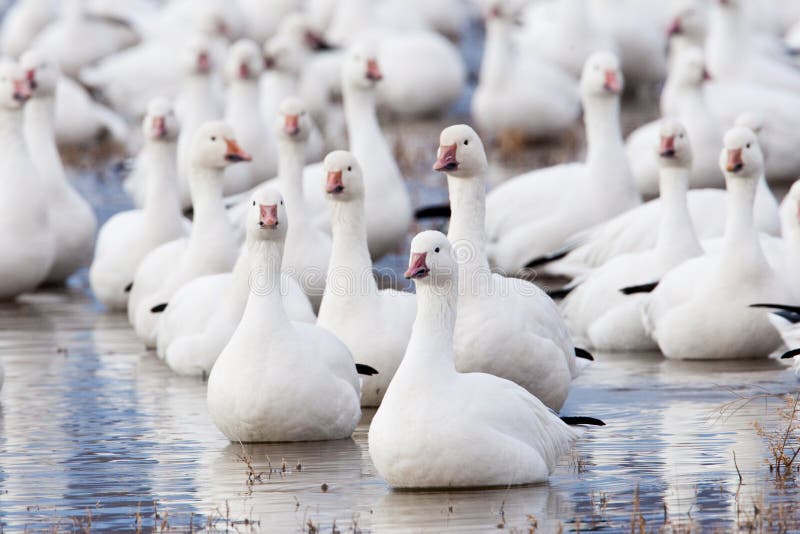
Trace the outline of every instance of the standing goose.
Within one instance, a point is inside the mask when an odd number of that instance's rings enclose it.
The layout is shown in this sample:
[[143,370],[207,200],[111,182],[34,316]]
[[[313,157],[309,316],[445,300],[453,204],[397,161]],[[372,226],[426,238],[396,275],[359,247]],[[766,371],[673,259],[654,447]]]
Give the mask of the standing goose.
[[571,381],[577,374],[574,346],[556,305],[543,291],[527,281],[501,276],[490,271],[486,255],[485,210],[485,175],[488,165],[481,139],[468,125],[456,125],[442,130],[437,161],[433,170],[446,172],[452,213],[448,235],[459,261],[459,282],[461,286],[455,330],[455,364],[460,372],[487,372],[513,381],[525,388],[554,410],[559,410],[567,397]]
[[89,272],[89,280],[95,296],[109,309],[114,311],[126,309],[135,274],[139,264],[149,253],[162,244],[178,239],[186,235],[187,223],[181,215],[177,184],[176,143],[178,124],[171,105],[166,99],[159,98],[152,101],[142,125],[146,158],[140,158],[137,163],[147,168],[138,170],[147,184],[146,197],[142,208],[119,213],[110,218],[100,230],[97,242],[95,257]]
[[493,190],[487,197],[487,228],[489,241],[489,261],[510,274],[519,270],[530,260],[560,247],[566,239],[581,230],[610,218],[641,203],[627,161],[620,130],[619,117],[620,98],[623,82],[618,60],[614,55],[606,52],[598,52],[589,57],[584,67],[581,84],[588,149],[585,164],[577,163],[565,164],[524,174],[512,179]]
[[56,145],[54,129],[55,109],[54,97],[59,76],[58,66],[44,59],[38,52],[31,51],[21,57],[21,66],[26,72],[33,90],[31,99],[25,109],[25,139],[32,154],[36,154],[34,162],[37,172],[46,185],[50,217],[59,223],[53,225],[56,248],[54,261],[47,279],[48,283],[62,283],[78,269],[89,264],[93,253],[97,221],[91,206],[69,183]]
[[671,119],[666,119],[661,122],[660,139],[656,151],[661,177],[661,203],[657,242],[653,249],[620,255],[575,282],[575,286],[565,299],[562,306],[563,315],[574,337],[588,343],[591,347],[605,351],[648,351],[658,349],[643,327],[641,317],[644,302],[650,296],[645,294],[625,295],[619,290],[625,287],[649,283],[659,279],[670,269],[688,259],[702,254],[703,250],[695,234],[687,203],[687,194],[692,157],[689,137],[681,124]]
[[765,312],[748,307],[757,302],[775,302],[789,293],[789,289],[765,259],[753,220],[753,207],[758,181],[763,171],[763,157],[755,134],[747,128],[737,127],[726,133],[719,164],[725,174],[728,192],[728,210],[722,248],[719,254],[702,256],[683,263],[671,271],[658,283],[645,310],[645,324],[664,355],[671,359],[732,359],[765,358],[780,345],[780,338],[770,323]]
[[136,273],[128,305],[129,318],[137,334],[149,349],[155,346],[158,319],[174,293],[183,285],[200,276],[231,271],[237,255],[237,246],[234,233],[224,208],[222,192],[224,171],[229,165],[249,160],[250,156],[239,147],[231,127],[222,122],[211,122],[203,126],[197,131],[192,148],[192,160],[191,181],[194,216],[190,238],[165,243],[150,253],[141,263]]
[[[440,232],[427,231],[416,236],[411,245],[411,256],[406,276],[416,281],[418,310],[406,353],[370,426],[368,439],[370,456],[378,472],[394,488],[487,487],[544,482],[553,470],[560,456],[569,450],[580,434],[563,422],[535,396],[512,382],[487,373],[457,371],[453,362],[458,356],[453,344],[454,330],[462,309],[458,303],[461,268],[455,258],[458,253]],[[500,356],[505,348],[499,345],[495,356]],[[487,324],[482,330],[490,332],[493,325]]]
[[346,346],[327,330],[310,324],[292,322],[286,314],[280,290],[282,248],[288,225],[281,194],[268,189],[256,194],[256,204],[248,211],[246,224],[255,226],[266,235],[258,245],[256,252],[259,256],[246,306],[240,324],[217,360],[209,376],[207,397],[209,411],[215,424],[227,438],[234,442],[278,442],[341,439],[349,437],[360,420],[359,383],[354,362]]
[[31,95],[31,89],[25,72],[15,63],[3,60],[0,64],[0,224],[4,230],[0,235],[0,300],[12,299],[25,292],[33,290],[47,278],[56,252],[44,179],[39,177],[24,139],[23,124],[23,107]]
[[362,406],[378,406],[405,352],[416,309],[415,297],[409,293],[379,289],[372,271],[373,266],[367,245],[364,199],[364,182],[359,164],[351,153],[343,151],[329,153],[324,162],[326,177],[325,190],[328,194],[332,221],[333,246],[324,295],[319,313],[318,325],[331,331],[348,346],[357,362],[369,365],[379,371],[376,375],[362,377]]

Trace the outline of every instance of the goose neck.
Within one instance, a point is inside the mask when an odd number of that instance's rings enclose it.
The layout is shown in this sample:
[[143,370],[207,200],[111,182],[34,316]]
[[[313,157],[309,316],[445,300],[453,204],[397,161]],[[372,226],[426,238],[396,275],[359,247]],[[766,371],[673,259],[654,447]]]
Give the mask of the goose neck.
[[372,270],[372,262],[367,243],[367,232],[363,199],[354,199],[347,202],[331,201],[332,244],[331,255],[327,273],[326,288],[350,288],[357,282],[357,291],[372,294],[379,292]]
[[487,22],[485,47],[479,75],[481,85],[495,87],[502,83],[510,73],[514,54],[514,49],[511,37],[511,31],[507,23],[501,20],[494,19]]
[[257,101],[259,96],[259,90],[258,83],[253,80],[247,80],[237,79],[229,83],[228,90],[228,101],[231,103],[246,103],[250,106],[253,101]]
[[146,149],[150,152],[150,173],[147,186],[144,208],[147,213],[148,211],[180,214],[180,203],[176,180],[177,172],[176,153],[177,149],[175,141],[164,141],[148,140]]
[[723,243],[723,255],[732,258],[740,258],[744,255],[749,254],[762,256],[758,234],[754,224],[754,202],[757,186],[757,180],[752,178],[746,178],[726,176],[727,197],[726,202],[726,222]]
[[303,172],[305,161],[305,155],[306,143],[279,139],[278,144],[279,151],[278,164],[278,178],[282,193],[286,202],[287,214],[292,221],[297,221],[304,211],[303,182]]
[[659,228],[657,248],[664,250],[685,250],[688,246],[698,253],[702,250],[695,233],[688,205],[687,197],[689,178],[689,170],[685,168],[673,167],[660,169],[660,186],[661,218]]
[[448,185],[451,208],[451,216],[448,237],[459,260],[460,267],[468,271],[472,271],[480,269],[488,269],[488,262],[486,252],[485,209],[485,184],[481,177],[461,178],[448,175]]
[[375,89],[363,89],[344,84],[343,89],[343,102],[345,117],[348,129],[348,139],[352,151],[356,152],[356,147],[369,146],[377,140],[382,140],[383,136],[379,124],[376,111]]
[[270,240],[260,240],[249,248],[252,255],[252,261],[248,278],[248,296],[242,322],[252,326],[262,332],[275,331],[290,325],[282,300],[283,290],[281,272],[282,252],[283,244],[276,241]]
[[620,126],[620,106],[619,97],[588,95],[583,98],[584,110],[584,120],[587,138],[587,162],[590,166],[594,160],[605,160],[609,155],[616,156],[625,151]]
[[26,104],[24,114],[24,128],[25,138],[32,155],[35,154],[33,161],[38,172],[52,192],[54,187],[58,191],[68,186],[66,176],[57,147],[55,139],[54,124],[55,110],[54,99],[50,97],[38,97],[32,99]]
[[404,359],[398,372],[416,382],[434,380],[456,376],[454,360],[454,344],[453,339],[456,315],[458,282],[454,278],[451,283],[440,286],[432,284],[416,284],[417,313]]
[[227,224],[227,216],[223,201],[223,170],[195,166],[190,177],[190,185],[194,214],[193,228],[197,230],[212,229],[222,224]]

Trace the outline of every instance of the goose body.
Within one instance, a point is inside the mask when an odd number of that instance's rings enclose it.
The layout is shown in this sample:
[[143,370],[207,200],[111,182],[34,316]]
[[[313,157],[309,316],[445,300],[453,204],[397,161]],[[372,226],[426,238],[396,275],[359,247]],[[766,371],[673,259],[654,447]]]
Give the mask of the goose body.
[[753,303],[773,301],[788,293],[788,287],[765,259],[753,222],[753,204],[758,178],[763,171],[763,158],[755,134],[747,128],[737,127],[726,134],[720,164],[725,171],[728,190],[728,212],[722,250],[718,255],[704,255],[685,262],[669,272],[659,283],[645,309],[645,324],[664,355],[671,359],[724,359],[765,358],[780,345],[780,338],[771,325],[765,312],[748,307]]
[[619,94],[623,88],[617,59],[609,53],[600,52],[592,55],[585,65],[582,84],[588,145],[586,164],[573,163],[535,171],[515,177],[494,189],[487,197],[487,231],[489,239],[488,253],[491,264],[509,273],[518,272],[530,260],[560,247],[572,235],[586,228],[606,220],[639,204],[640,200],[626,159],[619,127]]
[[237,247],[234,233],[224,208],[222,192],[224,168],[233,163],[246,160],[250,157],[236,143],[232,129],[224,123],[212,122],[201,127],[196,134],[192,149],[192,192],[195,217],[189,238],[166,243],[148,254],[137,270],[128,304],[129,318],[138,336],[149,349],[156,344],[157,327],[160,314],[176,291],[185,284],[204,275],[228,272],[232,269],[236,257]]
[[[308,441],[349,438],[361,418],[359,384],[354,362],[346,346],[327,330],[310,324],[292,322],[285,313],[279,288],[282,243],[288,223],[280,194],[266,189],[256,194],[256,206],[252,206],[247,221],[261,237],[257,252],[259,256],[259,276],[255,278],[256,286],[251,291],[240,323],[214,365],[209,377],[207,397],[209,411],[215,424],[227,438],[234,442],[265,442]],[[303,379],[289,384],[286,377],[301,375]]]
[[55,243],[55,257],[46,281],[50,283],[62,283],[80,268],[88,265],[93,253],[97,221],[91,206],[69,183],[56,144],[54,127],[55,115],[54,97],[59,76],[57,67],[35,52],[28,52],[21,59],[21,64],[35,88],[31,99],[25,109],[25,139],[30,151],[38,156],[33,160],[38,175],[46,185],[49,213],[54,221],[60,221],[52,227]]
[[[419,305],[406,354],[370,426],[368,439],[370,456],[380,475],[394,488],[432,488],[500,486],[544,482],[560,457],[578,437],[578,433],[566,425],[532,394],[510,381],[488,374],[476,372],[459,373],[452,363],[457,354],[453,344],[453,335],[458,313],[458,269],[448,240],[439,232],[424,232],[415,238],[411,246],[412,258],[406,276],[415,278]],[[488,465],[484,458],[497,458],[499,462]],[[492,403],[477,401],[492,398]]]
[[68,77],[60,77],[56,88],[55,105],[55,136],[59,145],[79,145],[94,142],[105,134],[110,134],[111,139],[117,142],[123,142],[127,139],[128,127],[124,119],[108,108],[94,101],[83,87]]
[[0,220],[5,230],[0,236],[0,300],[12,299],[25,292],[33,290],[45,280],[49,273],[55,256],[55,245],[49,212],[49,206],[44,181],[39,177],[24,139],[23,128],[23,105],[30,96],[30,89],[25,73],[18,65],[7,61],[0,64],[0,166]]
[[362,377],[361,406],[378,406],[403,357],[416,310],[416,300],[412,294],[387,289],[379,290],[372,271],[372,265],[367,244],[364,210],[364,184],[359,164],[350,152],[338,151],[328,155],[325,161],[326,183],[332,220],[333,246],[325,292],[319,312],[318,325],[332,332],[347,345],[357,362],[371,366],[379,372],[375,375]]
[[18,57],[28,49],[38,33],[57,16],[57,8],[55,0],[24,0],[13,3],[5,12],[0,30],[0,49],[5,57]]
[[161,245],[185,236],[188,224],[181,215],[177,187],[177,169],[175,160],[176,140],[178,127],[171,105],[166,100],[156,99],[151,104],[143,123],[143,131],[146,141],[145,151],[149,154],[147,168],[143,178],[147,183],[147,195],[143,203],[144,208],[119,213],[110,218],[100,230],[97,241],[95,256],[89,272],[90,283],[96,298],[111,310],[124,310],[127,306],[128,298],[137,268],[146,255]]

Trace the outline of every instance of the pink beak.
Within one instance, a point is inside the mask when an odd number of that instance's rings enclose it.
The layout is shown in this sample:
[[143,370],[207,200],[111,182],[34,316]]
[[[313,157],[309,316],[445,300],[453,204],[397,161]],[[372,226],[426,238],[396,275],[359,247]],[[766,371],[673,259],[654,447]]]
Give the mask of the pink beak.
[[20,80],[14,80],[13,83],[14,92],[13,93],[13,98],[20,102],[26,102],[31,96],[31,87],[30,82],[26,79]]
[[620,81],[617,72],[612,70],[606,70],[605,73],[605,79],[604,88],[609,91],[613,93],[619,93],[622,89]]
[[668,38],[682,33],[683,29],[682,30],[681,19],[677,16],[671,23],[667,30]]
[[260,211],[259,226],[262,228],[276,228],[279,223],[277,212],[277,205],[263,205],[259,204]]
[[412,253],[411,256],[408,269],[404,275],[406,279],[418,279],[425,278],[430,271],[426,263],[426,253]]
[[342,180],[342,171],[340,170],[338,171],[329,171],[327,175],[326,184],[326,192],[329,194],[338,194],[344,191],[344,188]]
[[674,140],[674,136],[662,136],[660,142],[659,155],[662,157],[672,157],[675,155]]
[[164,138],[167,133],[166,122],[164,117],[154,117],[152,121],[152,130],[156,138]]
[[367,69],[366,78],[372,81],[376,82],[382,80],[383,76],[378,64],[377,60],[373,59],[369,59],[367,62]]
[[286,115],[284,119],[284,130],[287,135],[292,136],[296,135],[299,131],[299,115]]
[[742,149],[728,149],[728,155],[726,169],[729,172],[737,172],[741,170],[744,166],[742,158]]
[[210,61],[208,53],[200,53],[197,60],[199,70],[202,72],[209,72],[211,67]]
[[455,144],[448,146],[440,146],[438,150],[437,159],[432,169],[438,172],[456,170],[458,167],[458,162],[456,156],[457,144]]

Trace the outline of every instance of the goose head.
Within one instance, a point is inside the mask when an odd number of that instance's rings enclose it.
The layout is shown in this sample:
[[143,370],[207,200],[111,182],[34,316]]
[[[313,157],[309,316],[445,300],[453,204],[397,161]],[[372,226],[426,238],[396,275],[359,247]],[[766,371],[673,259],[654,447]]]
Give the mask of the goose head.
[[616,97],[621,94],[624,88],[624,79],[617,56],[610,52],[604,51],[599,51],[590,55],[585,62],[581,78],[581,88],[584,95],[601,96],[611,96]]
[[706,67],[705,57],[702,50],[698,48],[691,48],[680,55],[676,62],[671,76],[674,76],[677,85],[681,87],[698,87],[707,81],[712,79]]
[[344,84],[350,87],[365,90],[373,89],[378,82],[382,80],[383,76],[377,58],[377,51],[372,43],[362,42],[351,47],[348,51],[342,65],[342,79]]
[[325,39],[321,32],[312,24],[307,15],[303,13],[296,12],[287,15],[282,23],[280,33],[290,36],[296,42],[308,50],[316,51],[323,50],[327,50],[333,48]]
[[195,166],[214,169],[222,169],[234,163],[251,161],[252,157],[239,146],[235,138],[234,130],[224,122],[213,121],[205,124],[199,128],[194,138],[192,148],[192,161]]
[[258,45],[250,39],[242,39],[233,44],[230,48],[225,66],[225,76],[229,82],[236,81],[257,81],[263,71],[264,65]]
[[704,9],[700,6],[697,0],[685,0],[676,4],[671,21],[668,28],[667,33],[670,38],[678,36],[683,37],[694,43],[701,44],[704,42],[707,30],[706,13]]
[[60,72],[56,63],[47,59],[39,51],[31,50],[22,55],[20,59],[20,65],[25,72],[32,91],[32,97],[51,97],[55,94]]
[[486,155],[481,139],[478,135],[470,126],[461,124],[448,127],[441,132],[437,160],[433,166],[434,171],[444,172],[451,176],[462,178],[470,178],[482,175],[488,167]]
[[719,164],[723,172],[728,176],[734,178],[759,178],[764,172],[764,161],[762,152],[755,133],[747,127],[735,127],[727,132],[724,137],[724,146],[720,155]]
[[761,145],[761,151],[766,163],[769,159],[769,154],[766,146],[761,141],[764,139],[766,123],[764,116],[755,112],[744,112],[738,115],[733,125],[747,128],[754,132]]
[[9,60],[2,60],[0,63],[0,106],[13,110],[20,109],[31,96],[31,87],[25,72],[17,63]]
[[660,137],[656,152],[660,166],[665,167],[671,167],[690,168],[692,160],[691,146],[689,140],[688,135],[684,127],[679,121],[667,118],[662,121],[660,127]]
[[483,15],[487,24],[517,25],[521,25],[526,4],[519,0],[491,0],[484,2]]
[[148,105],[147,112],[143,120],[142,127],[145,138],[158,141],[173,141],[177,138],[179,131],[179,125],[170,101],[162,97],[158,97],[151,100]]
[[435,286],[439,288],[454,287],[457,279],[458,265],[450,243],[445,235],[437,231],[425,231],[416,235],[411,242],[410,250],[409,265],[404,275],[406,279],[413,279],[417,285]]
[[283,197],[277,190],[270,188],[265,188],[256,192],[252,195],[246,221],[248,237],[256,241],[283,241],[287,231],[288,224]]
[[183,52],[183,63],[185,71],[190,74],[201,75],[206,75],[210,73],[214,66],[212,56],[210,43],[207,38],[198,36],[190,41],[185,48]]
[[288,97],[281,102],[276,120],[275,126],[278,139],[283,139],[295,142],[304,142],[308,140],[312,127],[312,123],[304,104],[299,98],[293,97]]
[[357,160],[353,154],[347,151],[340,150],[329,153],[324,160],[323,165],[325,172],[325,190],[328,198],[333,201],[340,202],[348,202],[364,198],[364,184],[362,170]]

